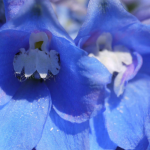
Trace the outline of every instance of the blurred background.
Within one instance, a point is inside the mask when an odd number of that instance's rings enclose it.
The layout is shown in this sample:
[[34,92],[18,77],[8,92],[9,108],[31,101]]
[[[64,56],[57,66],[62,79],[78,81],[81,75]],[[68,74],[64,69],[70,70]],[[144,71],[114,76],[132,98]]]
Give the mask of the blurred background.
[[6,22],[5,17],[5,13],[3,1],[4,0],[0,0],[0,27]]
[[[83,22],[84,22],[85,16],[87,12],[87,8],[89,0],[50,0],[51,2],[58,19],[60,23],[66,30],[73,39],[75,38]],[[120,0],[127,11],[128,11],[138,18],[142,23],[150,25],[150,0]],[[0,0],[0,26],[2,26],[5,22],[5,13],[4,9],[3,0]]]

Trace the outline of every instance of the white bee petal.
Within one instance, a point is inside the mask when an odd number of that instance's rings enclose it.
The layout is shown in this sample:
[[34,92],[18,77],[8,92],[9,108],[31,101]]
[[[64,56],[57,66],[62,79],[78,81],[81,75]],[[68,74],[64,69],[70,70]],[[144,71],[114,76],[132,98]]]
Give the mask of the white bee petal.
[[37,68],[37,72],[39,73],[41,78],[46,78],[46,77],[48,73],[48,67],[50,64],[49,63],[50,55],[47,53],[43,51],[39,51],[37,55],[37,60],[36,64]]
[[25,49],[21,49],[19,53],[16,55],[15,56],[13,62],[14,69],[17,74],[21,74],[21,72],[25,64],[26,60],[26,55],[24,55],[24,53]]
[[[29,44],[30,42],[30,49],[27,51],[26,52],[24,48],[20,49],[19,53],[15,55],[13,64],[15,72],[19,74],[21,74],[21,73],[24,68],[24,73],[26,78],[27,78],[33,75],[34,77],[38,79],[41,78],[45,79],[48,75],[49,72],[51,72],[53,76],[58,74],[60,69],[59,54],[55,50],[51,50],[49,53],[46,49],[46,45],[48,41],[48,37],[47,37],[46,33],[42,32],[39,33],[32,33],[30,37]],[[35,43],[38,42],[43,42],[41,46],[40,44],[41,47],[35,49]],[[39,46],[38,44],[37,48]]]
[[14,69],[16,73],[21,73],[21,72],[24,67],[25,77],[29,77],[36,71],[38,72],[41,78],[46,78],[47,74],[48,76],[48,71],[50,71],[53,75],[57,75],[59,72],[60,68],[59,59],[59,55],[55,50],[51,50],[50,53],[47,53],[43,51],[39,51],[38,49],[32,49],[27,52],[23,53],[18,54],[20,55],[15,55],[14,60]]
[[37,51],[40,51],[36,49],[35,50],[31,50],[27,53],[25,53],[26,57],[25,55],[26,59],[24,66],[25,77],[30,77],[36,70],[36,63],[37,55]]

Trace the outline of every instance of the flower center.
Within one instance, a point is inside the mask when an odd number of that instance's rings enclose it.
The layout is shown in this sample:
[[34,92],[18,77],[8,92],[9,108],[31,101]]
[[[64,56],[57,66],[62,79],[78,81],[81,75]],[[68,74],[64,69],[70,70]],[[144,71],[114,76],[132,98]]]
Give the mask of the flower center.
[[32,33],[29,40],[30,47],[29,50],[25,50],[24,48],[21,48],[19,52],[14,56],[14,59],[13,64],[16,76],[20,81],[23,81],[29,78],[39,79],[43,79],[45,80],[58,74],[60,69],[60,57],[58,52],[54,50],[50,50],[50,52],[47,47],[48,45],[48,37],[45,32],[41,32],[37,33]]
[[[132,55],[131,55],[129,50],[126,47],[122,46],[119,45],[114,47],[112,51],[112,38],[111,34],[107,33],[103,33],[97,40],[96,45],[97,47],[97,51],[95,55],[93,54],[89,54],[89,56],[93,56],[97,58],[101,63],[105,65],[105,66],[111,74],[115,73],[116,72],[118,73],[116,77],[115,76],[114,85],[114,90],[117,95],[118,96],[122,94],[124,89],[123,85],[121,88],[120,84],[121,85],[122,78],[127,69],[128,65],[132,64]],[[118,89],[119,86],[119,91]]]

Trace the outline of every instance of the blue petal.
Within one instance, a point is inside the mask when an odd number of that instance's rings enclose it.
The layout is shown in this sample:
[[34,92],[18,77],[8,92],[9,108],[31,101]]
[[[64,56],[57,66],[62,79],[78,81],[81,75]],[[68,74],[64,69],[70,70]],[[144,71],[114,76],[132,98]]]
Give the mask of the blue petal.
[[125,149],[134,149],[138,144],[146,135],[146,133],[144,133],[144,126],[146,118],[148,115],[149,108],[150,104],[149,100],[150,96],[149,90],[150,84],[150,77],[146,75],[139,74],[133,79],[135,80],[130,81],[127,86],[123,96],[118,98],[116,97],[114,93],[110,93],[112,94],[109,99],[106,103],[106,110],[104,113],[108,133],[112,141],[116,143],[119,147],[121,147]]
[[[9,12],[9,6],[11,9],[11,11],[16,11],[16,7],[19,7],[19,11],[17,13],[14,18],[7,22],[1,29],[2,30],[10,29],[26,31],[31,32],[33,32],[33,30],[48,30],[53,34],[60,37],[63,37],[71,41],[73,41],[59,23],[49,0],[29,0],[24,3],[25,2],[21,0],[21,2],[14,0],[9,1],[7,0],[5,3],[6,10],[8,9]],[[25,4],[21,5],[19,5],[23,3]]]
[[14,70],[13,67],[13,62],[14,56],[19,50],[21,48],[27,45],[26,42],[26,37],[28,37],[28,34],[24,32],[12,31],[8,30],[10,31],[6,31],[0,32],[0,69],[0,105],[2,105],[9,101],[16,92],[20,86],[21,83],[19,82],[15,76]]
[[150,54],[144,54],[146,55],[142,55],[143,60],[143,64],[140,70],[141,73],[145,73],[150,74],[150,69],[148,69],[149,67],[150,58],[149,60],[150,56]]
[[148,147],[149,143],[146,137],[144,137],[139,143],[135,149],[133,150],[146,150]]
[[98,110],[102,109],[104,100],[108,93],[105,87],[110,81],[111,75],[108,71],[98,60],[94,58],[88,57],[86,53],[80,49],[70,43],[64,39],[56,38],[53,37],[52,42],[52,49],[57,50],[57,51],[60,55],[60,60],[61,68],[59,73],[55,78],[54,80],[48,82],[47,84],[50,90],[52,98],[53,104],[55,110],[63,119],[68,120],[72,122],[81,122],[85,121],[96,114]]
[[111,139],[109,137],[108,133],[106,129],[105,122],[105,120],[102,114],[103,113],[99,113],[98,115],[91,119],[90,120],[90,147],[91,150],[105,150],[107,149],[111,150],[115,150],[117,147],[117,145],[111,141]]
[[148,147],[146,150],[150,150],[150,143]]
[[57,115],[57,113],[52,109],[48,118],[43,132],[42,137],[36,148],[36,150],[60,150],[58,149],[65,150],[88,150],[89,148],[89,123],[88,121],[80,124],[72,123],[66,121]]
[[17,14],[20,9],[20,7],[24,4],[26,0],[2,0],[4,1],[5,9],[5,13],[6,19],[7,21],[11,19]]
[[[146,121],[145,121],[145,132],[146,132],[146,136],[147,136],[149,143],[150,143],[150,105],[149,105],[149,112],[146,118]],[[150,146],[149,146],[149,149],[150,149]],[[149,144],[150,145],[150,144]]]
[[[77,45],[82,41],[80,40],[84,41],[84,43],[88,40],[87,37],[92,38],[90,39],[97,37],[97,39],[99,35],[104,32],[109,32],[112,34],[113,38],[113,44],[116,45],[120,44],[123,45],[132,50],[137,51],[142,54],[143,53],[149,53],[150,41],[149,43],[150,35],[150,27],[142,24],[138,21],[139,20],[126,11],[119,0],[91,0],[89,4],[89,6],[86,20],[81,28],[77,37],[75,40]],[[91,45],[91,44],[92,43],[88,44]],[[96,38],[95,41],[96,43]]]
[[1,108],[0,113],[0,149],[12,150],[13,149],[18,150],[22,149],[23,150],[30,150],[36,146],[40,139],[42,135],[43,128],[46,120],[49,113],[51,99],[49,91],[45,84],[38,81],[34,81],[30,80],[26,82],[24,82],[10,102],[4,107]]

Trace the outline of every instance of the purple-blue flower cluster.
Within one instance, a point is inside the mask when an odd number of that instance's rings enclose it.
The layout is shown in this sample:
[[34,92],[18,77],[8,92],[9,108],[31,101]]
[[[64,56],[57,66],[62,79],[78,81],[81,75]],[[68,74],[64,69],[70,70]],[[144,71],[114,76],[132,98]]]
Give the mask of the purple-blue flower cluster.
[[124,8],[120,0],[90,0],[85,20],[75,40],[72,39],[60,24],[49,0],[4,0],[6,22],[0,27],[0,123],[0,150],[101,150],[114,150],[118,149],[137,150],[149,150],[150,134],[150,80],[149,73],[150,27],[141,22]]

